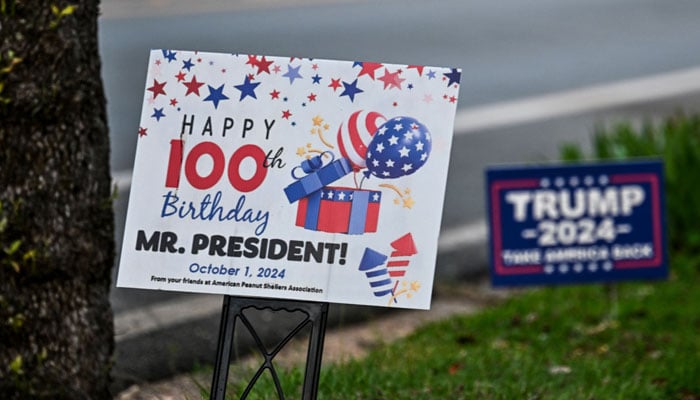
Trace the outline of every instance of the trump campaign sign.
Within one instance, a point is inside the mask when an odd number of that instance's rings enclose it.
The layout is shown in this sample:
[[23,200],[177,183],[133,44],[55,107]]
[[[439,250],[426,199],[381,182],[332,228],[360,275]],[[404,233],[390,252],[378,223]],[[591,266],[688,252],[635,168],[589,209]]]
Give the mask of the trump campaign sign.
[[665,229],[663,164],[659,161],[538,167],[511,167],[491,168],[486,171],[486,183],[490,232],[490,254],[492,283],[497,286],[506,285],[573,283],[659,278],[667,276],[667,255]]
[[422,66],[170,50],[153,50],[150,55],[117,285],[123,287],[429,309],[454,120],[461,73],[459,69]]

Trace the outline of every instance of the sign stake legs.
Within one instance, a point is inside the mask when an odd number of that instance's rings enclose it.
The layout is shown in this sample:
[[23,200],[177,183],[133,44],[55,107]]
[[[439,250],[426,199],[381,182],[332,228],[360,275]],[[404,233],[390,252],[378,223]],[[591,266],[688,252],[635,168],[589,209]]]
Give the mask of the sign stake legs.
[[232,296],[225,295],[223,301],[221,319],[217,347],[216,359],[214,367],[212,386],[210,395],[210,399],[215,400],[223,400],[225,397],[226,386],[230,361],[231,351],[233,342],[235,322],[235,316],[230,312]]
[[[229,367],[236,323],[239,319],[248,330],[256,343],[259,351],[263,357],[264,361],[248,384],[240,399],[245,399],[265,369],[269,369],[272,375],[278,397],[284,399],[284,392],[281,386],[273,361],[274,357],[300,332],[309,324],[310,330],[304,381],[302,389],[302,400],[315,400],[317,395],[328,311],[328,303],[318,303],[291,301],[263,299],[239,298],[231,296],[224,296],[215,365],[212,380],[210,400],[224,400],[225,398]],[[292,313],[300,311],[305,314],[306,318],[288,332],[275,349],[269,351],[263,346],[260,336],[255,328],[242,312],[249,308],[278,311],[282,310]]]

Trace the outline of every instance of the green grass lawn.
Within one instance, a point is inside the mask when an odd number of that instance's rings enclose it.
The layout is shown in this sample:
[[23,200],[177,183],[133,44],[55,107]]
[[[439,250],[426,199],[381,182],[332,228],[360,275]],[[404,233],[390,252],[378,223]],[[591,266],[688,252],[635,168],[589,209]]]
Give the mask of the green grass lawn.
[[[425,326],[407,338],[376,349],[365,358],[323,367],[318,398],[325,399],[661,399],[700,400],[700,223],[700,114],[673,115],[658,125],[646,124],[639,129],[625,123],[602,129],[594,135],[593,156],[585,156],[577,145],[563,146],[562,158],[573,162],[587,158],[620,160],[638,157],[663,157],[665,161],[669,240],[673,261],[669,280],[656,282],[629,282],[612,286],[600,285],[553,287],[531,290],[476,315],[452,318],[446,321]],[[284,379],[284,387],[298,390],[304,377],[301,369],[293,369]],[[277,398],[268,376],[250,398]],[[236,384],[230,384],[229,393],[236,393]]]
[[[554,287],[534,289],[476,315],[459,317],[425,326],[407,338],[376,349],[365,358],[323,367],[318,398],[323,399],[684,399],[700,399],[700,299],[698,263],[685,260],[677,260],[669,281],[623,283],[616,286],[595,285]],[[286,388],[300,388],[303,377],[302,370],[297,369],[284,373],[283,381]],[[277,398],[267,376],[249,398]],[[242,389],[231,383],[228,391],[232,395]]]

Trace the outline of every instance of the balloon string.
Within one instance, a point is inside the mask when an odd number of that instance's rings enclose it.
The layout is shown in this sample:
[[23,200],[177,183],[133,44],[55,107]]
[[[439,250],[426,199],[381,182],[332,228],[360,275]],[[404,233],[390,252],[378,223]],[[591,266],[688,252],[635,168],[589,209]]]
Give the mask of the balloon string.
[[361,190],[365,179],[368,177],[364,176],[363,176],[358,185],[357,177],[359,172],[360,171],[354,171],[354,175],[353,176],[355,185],[357,189]]

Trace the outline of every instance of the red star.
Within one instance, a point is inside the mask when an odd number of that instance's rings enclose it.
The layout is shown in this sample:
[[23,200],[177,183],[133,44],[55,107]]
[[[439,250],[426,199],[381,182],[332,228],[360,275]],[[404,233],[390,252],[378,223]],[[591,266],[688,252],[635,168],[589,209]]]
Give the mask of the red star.
[[168,83],[166,82],[159,83],[157,80],[154,79],[154,83],[152,87],[151,87],[146,90],[152,91],[154,95],[154,99],[160,94],[166,95],[165,91],[164,90],[164,86]]
[[250,74],[247,75],[247,76],[250,81],[252,81],[256,78],[255,77],[252,73]]
[[270,72],[269,68],[272,63],[273,65],[273,61],[268,61],[264,55],[261,60],[258,61],[256,65],[258,69],[257,72],[258,75],[262,73],[263,72],[270,74]]
[[161,64],[161,60],[159,59],[158,58],[155,62],[156,65],[160,65]]
[[283,110],[282,117],[282,118],[287,119],[292,116],[292,113],[288,110],[284,111]]
[[281,72],[281,67],[279,65],[275,65],[273,68],[273,72],[277,73]]
[[189,82],[183,82],[183,86],[184,84],[187,88],[187,91],[185,95],[186,96],[192,93],[197,94],[195,95],[200,96],[199,92],[199,88],[205,84],[203,82],[199,82],[196,80],[196,76],[193,75],[192,80]]
[[390,88],[396,88],[401,89],[401,84],[405,79],[399,78],[400,70],[392,73],[388,73],[390,72],[385,67],[384,76],[377,78],[383,82],[384,82],[384,89]]
[[374,81],[375,77],[375,71],[383,66],[383,64],[377,63],[367,62],[363,62],[362,69],[359,74],[358,77],[363,76],[361,75],[366,75],[370,76]]
[[174,77],[176,77],[178,82],[184,81],[186,74],[182,71],[181,71]]
[[342,85],[340,82],[340,77],[339,79],[335,79],[331,78],[331,82],[328,86],[328,87],[332,87],[335,92],[338,88],[342,87]]
[[248,60],[246,63],[246,65],[256,66],[258,62],[257,56],[255,55],[248,55]]
[[170,105],[173,106],[177,106],[178,102],[176,98],[172,98],[171,100],[170,98]]
[[139,129],[138,133],[139,137],[142,137],[147,135],[147,128],[139,127]]
[[408,67],[409,69],[413,68],[416,69],[420,77],[421,75],[422,77],[422,71],[423,73],[424,66],[414,65],[409,65]]
[[456,103],[457,98],[454,96],[450,96],[449,98],[449,102],[452,103]]
[[313,70],[317,70],[319,68],[318,65],[319,64],[313,64],[312,67]]
[[278,99],[280,94],[280,92],[276,90],[273,90],[271,93],[270,91],[271,99]]
[[317,95],[313,93],[312,93],[308,96],[307,97],[309,100],[311,102],[316,100],[316,97]]

